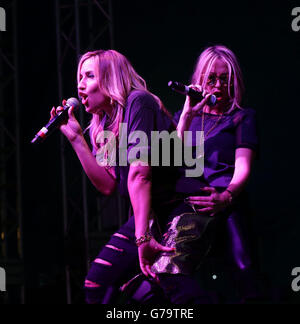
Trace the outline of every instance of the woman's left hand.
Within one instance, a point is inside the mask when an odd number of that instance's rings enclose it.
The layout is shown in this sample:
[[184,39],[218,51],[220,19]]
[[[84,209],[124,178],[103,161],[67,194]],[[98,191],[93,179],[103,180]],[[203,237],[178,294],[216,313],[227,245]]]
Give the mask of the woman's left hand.
[[218,193],[216,189],[212,187],[204,187],[206,188],[202,188],[202,191],[210,193],[210,195],[208,196],[193,196],[189,197],[186,199],[186,203],[193,205],[196,210],[198,214],[210,214],[208,215],[213,216],[216,214],[224,210],[224,209],[230,205],[231,201],[231,196],[229,192],[227,191],[221,192],[223,193]]

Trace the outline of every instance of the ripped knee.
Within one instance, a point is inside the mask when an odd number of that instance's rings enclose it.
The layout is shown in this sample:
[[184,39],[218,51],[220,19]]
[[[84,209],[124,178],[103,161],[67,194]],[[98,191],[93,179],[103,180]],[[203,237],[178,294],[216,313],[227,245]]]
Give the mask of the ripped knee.
[[123,252],[125,250],[116,247],[112,245],[106,245],[107,248],[120,252]]
[[110,266],[111,268],[112,264],[111,263],[102,259],[98,258],[97,258],[93,261],[96,263],[101,264],[106,266]]
[[101,287],[101,285],[91,281],[87,280],[85,280],[85,287],[88,288],[97,288]]
[[129,238],[121,234],[117,233],[116,233],[112,236],[114,236],[127,240],[129,240]]

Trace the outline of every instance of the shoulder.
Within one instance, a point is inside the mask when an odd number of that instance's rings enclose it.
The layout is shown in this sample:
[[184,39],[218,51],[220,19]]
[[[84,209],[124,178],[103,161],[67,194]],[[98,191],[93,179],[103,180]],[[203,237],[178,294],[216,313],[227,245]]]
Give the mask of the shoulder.
[[252,108],[248,108],[248,107],[246,108],[236,108],[231,114],[232,117],[235,124],[243,123],[243,121],[250,120],[256,121],[256,111]]
[[160,107],[156,99],[149,92],[141,90],[133,90],[129,95],[127,99],[127,103],[125,109],[123,122],[128,123],[132,127],[146,127],[146,125],[150,125],[156,119],[159,114]]
[[156,110],[159,109],[159,105],[157,101],[152,94],[144,90],[134,90],[129,94],[127,102],[127,108],[134,110],[137,110],[145,108]]
[[255,109],[249,107],[246,107],[242,108],[238,108],[234,109],[233,114],[233,115],[238,114],[242,116],[253,115],[257,114],[256,113]]
[[244,108],[240,111],[242,111],[244,116],[255,116],[256,114],[256,110],[252,108],[246,107],[248,108]]

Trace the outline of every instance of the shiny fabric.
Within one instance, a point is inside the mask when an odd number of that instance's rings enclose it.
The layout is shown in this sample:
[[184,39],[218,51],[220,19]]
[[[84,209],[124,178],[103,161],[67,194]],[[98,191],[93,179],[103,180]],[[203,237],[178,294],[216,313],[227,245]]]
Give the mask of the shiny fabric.
[[173,211],[169,217],[169,222],[167,226],[162,232],[165,233],[161,241],[162,245],[176,248],[176,254],[162,253],[155,262],[152,269],[156,273],[183,274],[193,274],[201,265],[207,256],[215,256],[227,259],[229,263],[234,265],[236,269],[243,270],[249,269],[252,265],[251,243],[247,234],[250,230],[249,217],[246,207],[248,204],[246,195],[242,194],[230,207],[213,217],[192,212],[193,208],[181,202]]
[[163,239],[162,244],[168,247],[176,247],[176,253],[162,253],[153,265],[151,270],[156,273],[182,274],[189,275],[195,271],[202,262],[209,252],[215,237],[215,229],[217,221],[217,217],[214,217],[199,215],[195,213],[184,213],[176,217],[175,216],[169,226],[168,230]]

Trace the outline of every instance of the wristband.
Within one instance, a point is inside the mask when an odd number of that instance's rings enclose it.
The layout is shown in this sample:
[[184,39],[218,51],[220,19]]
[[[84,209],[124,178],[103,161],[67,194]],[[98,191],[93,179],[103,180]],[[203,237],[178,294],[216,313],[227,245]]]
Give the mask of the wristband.
[[146,233],[146,234],[142,236],[137,239],[136,238],[136,243],[137,247],[139,247],[143,244],[150,241],[152,238],[153,237],[151,233],[149,232]]

